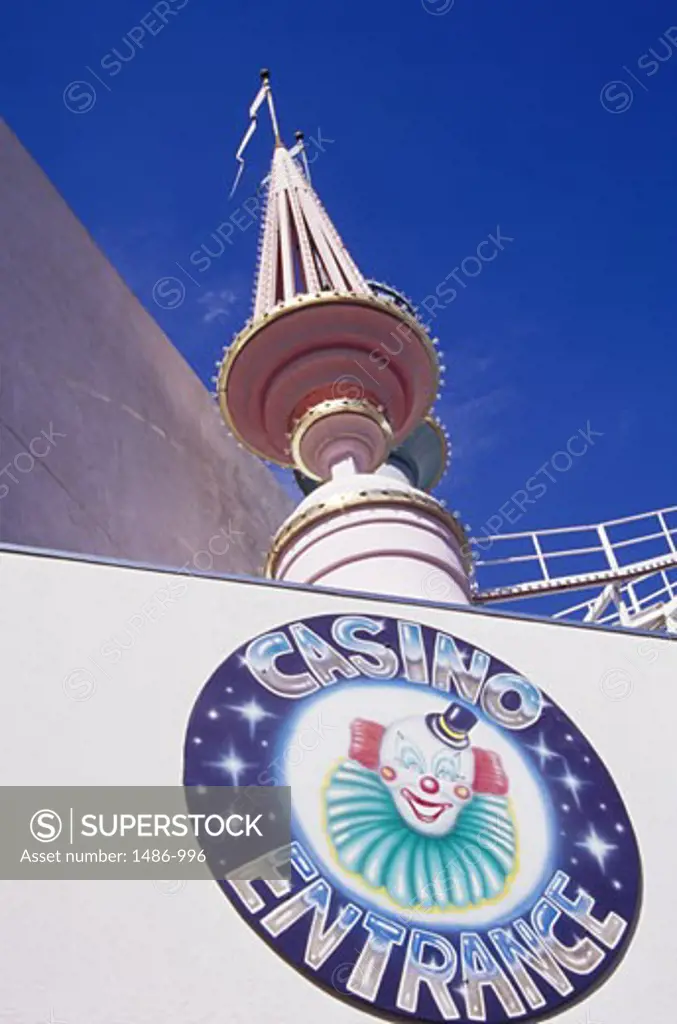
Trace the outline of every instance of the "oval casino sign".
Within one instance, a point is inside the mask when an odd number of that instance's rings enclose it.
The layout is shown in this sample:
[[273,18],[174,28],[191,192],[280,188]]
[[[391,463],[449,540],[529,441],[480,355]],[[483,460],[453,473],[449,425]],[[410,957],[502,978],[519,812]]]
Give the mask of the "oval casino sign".
[[624,804],[604,764],[570,719],[530,681],[486,652],[457,637],[412,622],[343,614],[296,621],[252,639],[220,665],[200,694],[190,718],[185,750],[185,785],[287,785],[292,793],[292,882],[219,882],[223,892],[250,926],[290,964],[332,993],[370,1012],[408,1020],[501,1022],[553,1014],[581,997],[617,966],[640,910],[641,868],[636,840]]

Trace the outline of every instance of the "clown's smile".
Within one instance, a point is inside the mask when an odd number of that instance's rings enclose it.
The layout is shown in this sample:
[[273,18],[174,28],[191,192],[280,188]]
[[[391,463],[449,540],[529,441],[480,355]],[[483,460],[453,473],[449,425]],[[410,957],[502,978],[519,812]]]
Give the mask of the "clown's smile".
[[446,802],[443,803],[430,801],[420,797],[407,788],[404,788],[400,791],[402,796],[406,799],[410,807],[417,819],[425,824],[433,824],[439,819],[443,812],[453,805]]

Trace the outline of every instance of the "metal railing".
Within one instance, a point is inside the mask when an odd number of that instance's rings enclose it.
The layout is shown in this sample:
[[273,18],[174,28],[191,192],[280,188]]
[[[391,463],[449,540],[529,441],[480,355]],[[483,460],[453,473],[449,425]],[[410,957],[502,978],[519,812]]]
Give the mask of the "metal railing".
[[580,603],[550,611],[553,618],[568,618],[610,624],[642,624],[649,628],[661,628],[666,614],[677,614],[677,505],[667,508],[591,525],[471,538],[478,585],[474,597],[478,604],[548,596],[572,590],[595,591]]

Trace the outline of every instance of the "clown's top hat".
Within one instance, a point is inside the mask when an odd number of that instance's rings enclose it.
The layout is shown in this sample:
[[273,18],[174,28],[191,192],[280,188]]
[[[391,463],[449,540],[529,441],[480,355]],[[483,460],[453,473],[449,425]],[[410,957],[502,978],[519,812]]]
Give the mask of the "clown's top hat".
[[469,746],[468,732],[476,725],[478,718],[471,710],[453,700],[442,713],[434,713],[426,715],[426,725],[436,737],[447,745],[459,750],[464,749]]

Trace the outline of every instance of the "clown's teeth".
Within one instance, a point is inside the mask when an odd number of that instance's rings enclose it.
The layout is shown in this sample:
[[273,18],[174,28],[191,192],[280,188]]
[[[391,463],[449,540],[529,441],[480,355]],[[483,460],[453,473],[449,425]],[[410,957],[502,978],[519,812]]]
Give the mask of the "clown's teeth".
[[452,805],[448,803],[438,803],[426,800],[416,795],[405,787],[401,792],[417,818],[425,824],[431,824],[437,821],[441,814]]

